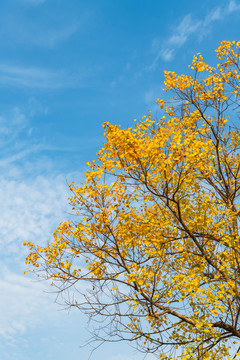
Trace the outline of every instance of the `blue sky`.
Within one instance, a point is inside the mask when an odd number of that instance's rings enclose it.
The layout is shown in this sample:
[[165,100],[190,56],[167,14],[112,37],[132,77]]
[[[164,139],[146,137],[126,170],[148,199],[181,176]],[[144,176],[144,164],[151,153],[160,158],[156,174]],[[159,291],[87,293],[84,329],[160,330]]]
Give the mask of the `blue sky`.
[[[0,7],[0,202],[1,209],[0,224],[1,275],[0,280],[0,360],[65,360],[67,356],[74,360],[87,360],[90,354],[90,347],[80,348],[88,338],[86,318],[77,310],[69,313],[55,302],[55,296],[44,282],[33,282],[29,275],[23,274],[25,268],[24,259],[26,252],[22,245],[23,240],[34,241],[41,243],[51,240],[52,232],[59,222],[68,218],[67,199],[69,195],[67,185],[70,180],[82,181],[86,161],[93,160],[104,141],[101,124],[106,121],[127,127],[132,125],[135,118],[140,118],[150,110],[156,113],[155,99],[163,95],[163,69],[184,73],[195,52],[201,52],[208,63],[215,64],[214,50],[222,40],[240,40],[240,1],[212,1],[108,0],[94,0],[90,2],[81,0],[1,0]],[[136,360],[144,358],[127,345],[105,344],[92,355],[91,360]]]

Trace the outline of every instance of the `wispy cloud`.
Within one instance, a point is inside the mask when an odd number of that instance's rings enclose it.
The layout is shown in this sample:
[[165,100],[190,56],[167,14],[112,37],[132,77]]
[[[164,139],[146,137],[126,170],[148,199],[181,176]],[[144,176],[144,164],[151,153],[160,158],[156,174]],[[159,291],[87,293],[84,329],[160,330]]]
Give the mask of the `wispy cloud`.
[[40,137],[35,138],[30,132],[32,119],[37,115],[45,114],[46,109],[36,99],[32,98],[21,108],[15,107],[5,112],[0,118],[0,127],[3,132],[0,132],[0,206],[1,210],[0,225],[0,254],[7,254],[11,257],[12,251],[16,254],[15,258],[23,253],[22,241],[27,240],[32,241],[36,239],[39,241],[46,240],[52,236],[52,232],[55,226],[66,217],[65,211],[69,210],[67,199],[69,195],[67,180],[71,180],[71,175],[64,175],[57,171],[52,160],[42,152],[50,150],[59,150],[52,144],[46,145]]
[[[41,148],[41,138],[38,142],[26,141],[24,135],[31,126],[31,120],[35,115],[44,114],[47,109],[32,97],[22,108],[16,106],[2,114],[0,118],[0,128],[4,129],[4,133],[0,133],[1,152],[0,165],[0,206],[1,210],[0,225],[0,251],[1,255],[0,264],[0,305],[1,309],[0,320],[0,353],[4,355],[7,348],[10,354],[12,349],[17,349],[21,338],[25,340],[28,347],[26,335],[39,326],[44,326],[44,322],[49,324],[53,320],[61,317],[57,315],[54,303],[55,295],[50,297],[43,294],[43,290],[50,291],[48,284],[36,284],[30,281],[28,276],[22,274],[25,269],[24,259],[26,255],[26,250],[22,244],[23,240],[32,241],[45,244],[52,239],[52,232],[61,221],[67,218],[66,212],[69,208],[67,199],[69,194],[66,182],[67,175],[60,174],[55,171],[48,171],[46,176],[42,170],[42,176],[37,176],[35,172],[30,170],[34,166],[39,166],[45,170],[47,159],[37,153],[38,147]],[[22,168],[20,174],[15,171],[16,163]],[[37,154],[30,160],[34,150]],[[13,357],[18,359],[27,358],[28,357]]]
[[[55,217],[60,221],[64,206],[67,206],[67,191],[66,180],[64,176],[57,174],[51,161],[47,156],[41,153],[49,148],[42,142],[41,138],[35,138],[30,131],[32,118],[37,114],[38,116],[45,113],[46,110],[36,99],[32,98],[23,107],[25,111],[17,106],[9,110],[0,116],[0,147],[1,151],[0,162],[0,206],[1,210],[0,225],[0,248],[7,247],[17,241],[23,241],[24,238],[29,239],[40,238],[42,233],[47,234],[52,224],[56,224]],[[3,248],[0,254],[7,254],[9,250],[3,251]],[[17,249],[16,254],[19,253]]]
[[78,31],[79,27],[79,25],[76,21],[71,24],[67,25],[64,27],[57,29],[48,29],[44,32],[40,32],[37,37],[35,37],[34,41],[37,45],[44,46],[52,48],[59,44],[60,43],[67,40]]
[[154,69],[158,63],[159,59],[161,59],[167,62],[172,60],[176,54],[177,50],[181,48],[189,39],[193,35],[197,35],[200,40],[207,35],[211,30],[211,25],[215,22],[223,19],[233,13],[240,10],[240,4],[237,4],[235,0],[230,0],[227,6],[220,6],[214,9],[210,12],[202,19],[197,19],[192,16],[192,14],[188,14],[180,21],[179,25],[175,27],[171,34],[166,41],[162,42],[159,38],[155,38],[152,43],[152,48],[156,55],[153,62],[148,68],[150,70]]
[[183,46],[191,35],[197,31],[200,27],[202,22],[200,21],[195,21],[190,13],[183,18],[179,24],[174,30],[171,36],[162,44],[160,39],[154,39],[152,46],[153,50],[157,53],[155,57],[153,62],[149,68],[150,70],[155,68],[160,58],[165,61],[169,61],[173,59],[177,50]]
[[46,284],[36,284],[30,281],[30,279],[23,275],[18,275],[14,272],[8,269],[1,263],[1,272],[0,287],[1,291],[0,304],[1,308],[0,317],[0,321],[1,325],[0,330],[0,335],[2,340],[7,341],[10,345],[14,345],[14,340],[17,335],[24,334],[29,329],[36,327],[42,322],[41,318],[45,317],[54,317],[53,305],[49,304],[48,298],[43,296],[43,290],[46,289]]
[[[0,136],[0,148],[4,148],[6,151],[6,145],[15,140],[16,138],[26,126],[28,121],[24,113],[16,106],[15,106],[10,110],[9,110],[3,114],[0,115],[0,129],[1,127]],[[1,155],[3,155],[3,151],[1,149]]]
[[19,179],[15,180],[9,179],[5,177],[0,179],[0,205],[1,209],[0,226],[0,250],[3,258],[5,256],[5,261],[11,260],[14,254],[15,262],[22,257],[25,251],[22,245],[23,240],[31,241],[46,242],[52,238],[52,231],[66,216],[65,210],[69,210],[67,198],[69,194],[65,178],[60,175],[51,175],[47,178],[39,176],[35,179],[23,180]]
[[48,108],[40,103],[33,97],[28,100],[26,104],[21,107],[17,106],[13,106],[13,107],[4,111],[0,115],[0,161],[1,173],[3,173],[3,167],[6,166],[7,173],[10,174],[10,170],[9,165],[18,159],[18,160],[22,158],[27,154],[36,151],[41,150],[41,145],[35,142],[32,143],[32,134],[33,128],[31,125],[31,121],[34,116],[45,116],[48,112]]
[[230,13],[235,11],[239,11],[240,10],[240,6],[239,2],[238,5],[235,0],[231,0],[228,5],[227,12]]
[[68,74],[63,70],[50,70],[42,68],[34,67],[30,67],[18,65],[0,64],[0,87],[10,86],[46,89],[54,89],[66,87],[79,87],[83,86],[81,76]]
[[34,17],[34,20],[28,16],[29,12],[36,10],[30,8],[44,4],[45,1],[16,0],[21,6],[19,10],[19,6],[13,9],[13,11],[9,13],[3,11],[0,15],[0,38],[2,46],[12,44],[25,47],[27,45],[28,49],[31,46],[45,48],[53,48],[64,43],[79,31],[84,31],[89,22],[89,14],[84,12],[79,16],[75,16],[74,14],[63,16],[58,14],[58,10],[56,9],[48,14],[48,16],[39,15],[38,18]]

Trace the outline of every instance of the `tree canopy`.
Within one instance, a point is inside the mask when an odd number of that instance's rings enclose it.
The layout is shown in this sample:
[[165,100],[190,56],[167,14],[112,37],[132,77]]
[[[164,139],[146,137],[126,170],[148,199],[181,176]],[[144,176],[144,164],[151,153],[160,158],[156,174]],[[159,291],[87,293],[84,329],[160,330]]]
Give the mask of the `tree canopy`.
[[200,52],[195,55],[186,76],[165,70],[165,91],[170,92],[171,100],[157,99],[159,107],[159,119],[153,119],[150,112],[133,126],[125,129],[109,123],[104,124],[106,142],[96,160],[88,163],[84,184],[69,183],[73,196],[69,199],[75,216],[71,220],[61,223],[55,231],[53,240],[43,247],[31,242],[25,243],[30,251],[26,261],[36,273],[49,279],[59,292],[66,295],[66,302],[88,314],[92,320],[96,319],[95,339],[128,340],[136,344],[141,351],[157,353],[159,359],[231,359],[240,357],[240,351],[237,344],[240,339],[240,248],[239,227],[240,205],[240,148],[239,116],[240,42],[223,41],[216,51],[218,62],[216,67],[206,64]]

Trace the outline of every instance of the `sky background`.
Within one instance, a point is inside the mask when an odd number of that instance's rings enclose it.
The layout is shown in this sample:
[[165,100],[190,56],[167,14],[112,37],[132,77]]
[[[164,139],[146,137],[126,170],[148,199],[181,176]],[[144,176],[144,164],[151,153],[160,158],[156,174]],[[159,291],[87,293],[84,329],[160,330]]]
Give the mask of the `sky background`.
[[[24,275],[26,250],[22,245],[23,240],[45,243],[52,239],[52,233],[61,220],[68,220],[68,181],[82,182],[84,178],[85,162],[96,158],[96,153],[104,144],[102,123],[106,121],[127,127],[132,125],[135,118],[139,119],[150,110],[157,114],[156,98],[163,96],[163,69],[184,73],[196,52],[201,52],[207,62],[215,66],[216,60],[214,51],[222,40],[240,40],[240,1],[136,0],[1,0],[0,7],[0,229],[0,360],[66,360],[87,360],[92,350],[88,347],[80,348],[89,338],[86,318],[77,310],[69,312],[56,303],[56,295],[48,292],[52,290],[46,283],[33,281],[29,274]],[[144,357],[126,344],[105,344],[92,354],[91,360],[140,360]]]

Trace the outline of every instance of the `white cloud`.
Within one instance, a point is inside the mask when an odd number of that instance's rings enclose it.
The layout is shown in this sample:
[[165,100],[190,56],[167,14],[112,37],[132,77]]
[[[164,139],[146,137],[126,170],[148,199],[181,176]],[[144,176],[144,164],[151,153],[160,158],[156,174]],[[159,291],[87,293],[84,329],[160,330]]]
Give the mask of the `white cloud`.
[[14,139],[19,132],[25,127],[25,116],[20,112],[18,107],[14,107],[6,116],[0,116],[0,147],[6,146],[6,144],[10,142],[9,141]]
[[35,37],[35,43],[39,45],[46,46],[52,48],[56,46],[58,44],[63,41],[65,41],[78,31],[79,27],[78,23],[74,22],[74,23],[68,25],[64,27],[62,27],[58,29],[48,29],[47,31],[39,33],[37,37]]
[[32,134],[34,128],[31,125],[31,120],[36,114],[44,116],[47,112],[47,108],[42,105],[34,98],[30,98],[24,106],[15,106],[2,112],[0,116],[0,150],[1,148],[0,157],[0,173],[10,178],[14,175],[15,179],[17,175],[15,166],[18,164],[19,175],[23,171],[22,162],[20,165],[20,162],[33,154],[43,150],[43,145],[36,142]]
[[160,51],[159,55],[156,59],[157,61],[160,57],[161,58],[165,61],[171,61],[174,56],[174,52],[176,51],[172,48],[168,47],[169,48],[165,48]]
[[0,226],[0,250],[1,254],[7,254],[6,261],[14,255],[15,259],[19,258],[20,262],[24,253],[25,255],[25,250],[22,244],[23,240],[41,242],[45,243],[52,240],[52,232],[59,222],[64,220],[68,217],[65,212],[68,208],[68,203],[67,198],[69,194],[66,182],[63,176],[59,176],[48,178],[40,177],[23,181],[17,180],[0,179],[0,205],[1,209]]
[[234,0],[230,0],[227,6],[220,6],[214,9],[210,12],[202,19],[198,19],[194,18],[191,14],[187,14],[180,22],[178,26],[176,26],[167,40],[161,43],[160,39],[155,38],[152,43],[152,49],[156,54],[153,62],[148,68],[149,71],[155,68],[160,58],[165,61],[171,61],[174,57],[178,49],[182,47],[189,39],[193,35],[197,35],[200,40],[211,32],[211,25],[215,22],[223,19],[235,12],[240,10],[240,4],[237,4]]
[[29,132],[31,122],[31,118],[37,114],[45,113],[46,109],[35,99],[31,98],[27,103],[24,111],[17,106],[3,114],[0,118],[0,127],[4,130],[0,135],[0,145],[1,149],[0,166],[0,206],[1,210],[0,223],[0,250],[1,254],[7,254],[10,260],[13,253],[18,257],[24,253],[24,249],[22,245],[23,240],[34,241],[51,240],[53,231],[55,226],[66,217],[65,211],[69,208],[67,198],[69,194],[65,175],[57,174],[49,158],[40,154],[42,150],[46,150],[46,146],[41,143],[41,139],[34,139]]
[[223,9],[220,7],[218,7],[205,16],[205,17],[201,23],[205,31],[206,27],[212,23],[217,20],[221,20],[222,19],[224,14],[223,13]]
[[[41,244],[52,240],[52,232],[60,222],[69,218],[66,212],[69,208],[67,199],[69,194],[65,176],[52,173],[47,176],[23,176],[29,166],[34,166],[28,162],[28,151],[33,149],[22,146],[22,152],[16,152],[14,148],[10,154],[11,159],[3,159],[0,164],[1,168],[0,185],[0,206],[1,210],[0,225],[0,251],[1,255],[0,278],[0,305],[1,309],[0,320],[0,347],[17,347],[15,340],[30,330],[34,329],[45,322],[49,322],[56,314],[56,308],[53,297],[49,298],[49,295],[43,294],[43,290],[51,290],[46,283],[34,283],[30,281],[28,275],[23,275],[25,268],[25,259],[27,251],[23,244],[23,240],[31,241]],[[5,121],[6,130],[10,137],[12,127],[18,122],[20,129],[26,125],[28,117],[18,110],[7,128],[7,121]],[[15,178],[11,178],[14,166],[13,161],[18,163],[22,159],[21,165],[22,169],[20,175],[15,173]],[[13,138],[20,142],[19,133],[19,128]],[[45,167],[43,161],[40,166]]]
[[[33,282],[29,279],[29,275],[23,275],[25,268],[25,258],[28,250],[23,246],[23,240],[32,241],[42,245],[52,240],[52,232],[60,222],[69,218],[65,211],[71,212],[68,206],[68,199],[69,194],[65,176],[51,172],[46,176],[26,175],[28,168],[35,165],[29,162],[28,155],[32,148],[28,149],[27,144],[21,144],[22,152],[15,152],[14,143],[21,142],[21,128],[27,130],[30,121],[29,114],[33,115],[38,111],[40,106],[36,100],[31,99],[26,106],[27,112],[23,112],[18,108],[11,109],[6,117],[2,116],[1,120],[5,127],[7,137],[11,137],[11,131],[16,125],[16,133],[9,141],[10,155],[7,160],[3,158],[0,164],[1,168],[0,183],[0,206],[1,210],[0,223],[0,251],[1,255],[0,268],[0,305],[1,309],[0,318],[0,354],[13,353],[23,339],[26,343],[21,345],[22,350],[30,346],[29,335],[39,327],[50,326],[56,326],[56,321],[60,321],[62,316],[57,314],[57,307],[54,303],[55,297],[44,293],[52,290],[46,282]],[[21,159],[21,173],[12,177],[15,162],[19,165]],[[45,164],[41,158],[40,164],[44,170]],[[22,360],[22,356],[17,358]]]
[[183,46],[186,41],[187,41],[188,37],[198,29],[201,23],[200,21],[195,21],[190,14],[186,15],[175,30],[174,34],[170,37],[169,42],[169,44],[175,46],[179,47]]
[[1,263],[1,270],[0,287],[1,291],[0,304],[1,309],[0,316],[0,321],[1,325],[0,330],[1,343],[3,340],[10,342],[8,343],[14,345],[14,338],[18,335],[24,334],[28,330],[35,327],[41,323],[43,318],[54,317],[55,313],[53,310],[54,306],[49,301],[49,297],[43,295],[43,290],[47,289],[46,284],[33,282],[27,276],[19,275],[8,269],[6,269]]
[[17,136],[19,136],[21,131],[28,129],[29,132],[30,119],[31,119],[36,115],[44,115],[48,114],[48,108],[42,104],[35,98],[31,96],[27,101],[25,105],[19,106],[14,106],[11,108],[1,112],[0,117],[0,145],[7,143],[11,140],[11,141]]
[[[67,184],[67,180],[71,181],[72,175],[61,174],[54,169],[54,163],[48,157],[41,154],[41,150],[46,148],[39,137],[29,134],[32,125],[30,120],[37,115],[45,115],[48,109],[34,98],[30,98],[26,103],[6,110],[0,114],[0,147],[1,151],[0,164],[0,206],[1,210],[0,223],[0,306],[1,310],[0,317],[0,358],[4,360],[16,359],[20,360],[25,359],[30,360],[34,358],[34,354],[28,356],[34,335],[37,342],[44,344],[40,332],[51,339],[46,340],[53,350],[53,356],[49,355],[49,359],[54,358],[54,347],[61,347],[64,342],[58,338],[57,332],[66,333],[66,338],[71,332],[73,327],[79,330],[79,323],[76,319],[76,315],[69,320],[67,330],[65,329],[64,314],[56,311],[60,309],[54,302],[56,294],[51,295],[42,292],[54,290],[45,282],[33,282],[29,280],[29,274],[23,275],[27,250],[23,245],[23,240],[32,241],[41,245],[53,240],[52,233],[61,221],[69,219],[71,210],[68,204],[69,191]],[[61,344],[51,341],[52,333]],[[75,338],[75,344],[78,352],[78,344],[79,338]],[[38,172],[34,171],[38,168]]]
[[202,24],[201,21],[197,21],[193,18],[191,14],[187,14],[181,21],[178,26],[174,29],[173,33],[167,40],[164,44],[161,44],[160,40],[156,39],[153,40],[153,48],[157,49],[157,54],[154,59],[153,63],[150,65],[149,70],[156,68],[157,63],[160,58],[166,61],[170,61],[174,58],[176,51],[184,45],[190,36],[198,30]]
[[[21,151],[16,152],[16,153],[4,158],[0,160],[0,168],[5,168],[9,167],[12,163],[16,163],[15,162],[25,158],[28,154],[32,154],[34,151],[35,150],[34,147],[30,147],[29,149],[25,149]],[[40,148],[36,147],[36,151],[37,150]]]
[[227,13],[231,13],[235,11],[239,11],[240,10],[240,6],[239,2],[238,5],[235,0],[231,0],[229,3],[227,10],[229,12]]
[[40,15],[33,18],[28,16],[28,12],[32,10],[27,8],[29,7],[42,5],[45,2],[36,1],[14,0],[23,4],[26,9],[18,9],[19,7],[10,12],[6,12],[2,11],[0,15],[0,38],[2,46],[9,44],[26,47],[30,47],[53,48],[65,42],[79,31],[84,31],[89,22],[89,14],[84,12],[79,16],[65,14],[63,15],[59,15],[58,9],[49,12],[48,16]]
[[[25,258],[28,252],[23,245],[23,240],[32,241],[40,245],[53,240],[52,232],[58,225],[62,221],[69,219],[71,210],[68,205],[68,199],[69,193],[65,177],[61,175],[55,176],[52,174],[47,177],[39,176],[35,178],[14,180],[0,177],[0,206],[1,210],[0,225],[0,251],[1,255],[0,268],[0,306],[1,310],[0,317],[0,348],[17,348],[21,338],[25,339],[25,333],[28,334],[39,327],[54,326],[57,320],[60,324],[63,314],[57,314],[58,307],[54,302],[56,295],[43,293],[55,290],[49,287],[49,283],[32,281],[29,274],[23,275],[24,270],[26,269]],[[29,346],[29,340],[26,340],[26,346]]]
[[67,74],[63,71],[49,70],[41,68],[34,67],[30,67],[18,65],[0,64],[0,87],[9,86],[23,87],[53,89],[67,87],[77,87],[81,86],[81,80],[78,75],[72,76],[69,74]]

